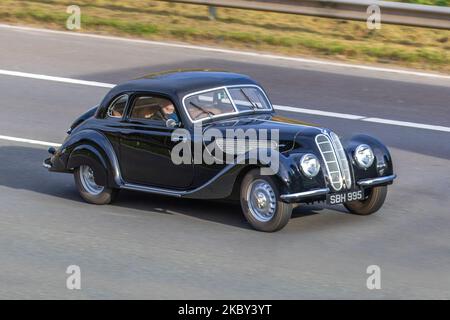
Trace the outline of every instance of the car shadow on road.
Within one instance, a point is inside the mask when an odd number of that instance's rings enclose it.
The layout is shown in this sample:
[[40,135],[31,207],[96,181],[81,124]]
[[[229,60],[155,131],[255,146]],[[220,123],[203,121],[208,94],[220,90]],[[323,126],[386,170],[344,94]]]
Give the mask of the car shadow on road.
[[[0,168],[0,186],[10,188],[30,191],[78,203],[85,203],[78,194],[71,175],[48,172],[42,165],[43,159],[48,156],[45,147],[5,146],[0,146],[0,158],[3,164]],[[243,215],[239,203],[219,200],[175,199],[171,197],[122,190],[112,206],[128,209],[138,210],[149,213],[153,212],[165,214],[183,215],[198,219],[251,230]],[[305,205],[294,209],[292,217],[294,219],[315,215],[325,208],[321,206]]]

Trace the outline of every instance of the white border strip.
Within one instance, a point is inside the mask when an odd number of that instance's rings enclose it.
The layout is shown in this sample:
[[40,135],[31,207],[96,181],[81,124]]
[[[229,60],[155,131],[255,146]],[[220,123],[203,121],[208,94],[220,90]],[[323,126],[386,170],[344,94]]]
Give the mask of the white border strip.
[[450,75],[438,74],[414,71],[390,68],[386,68],[354,64],[304,58],[292,57],[270,54],[265,54],[254,52],[244,51],[240,51],[202,46],[174,43],[155,41],[135,39],[99,35],[87,33],[82,33],[35,28],[29,27],[0,24],[0,28],[27,31],[74,36],[117,41],[154,45],[169,47],[189,49],[239,55],[271,59],[290,61],[313,64],[350,68],[372,71],[383,72],[424,77],[450,80]]
[[[330,117],[371,122],[385,124],[407,127],[431,130],[445,132],[450,132],[450,127],[441,126],[418,123],[394,120],[377,118],[374,118],[358,115],[349,114],[324,111],[314,109],[300,108],[288,106],[274,105],[274,109],[284,111],[296,113],[307,114]],[[108,88],[113,88],[115,84],[81,80],[69,78],[59,77],[28,73],[5,70],[0,69],[0,75],[4,75],[11,76],[50,81],[74,84],[88,86]],[[2,139],[8,136],[0,136],[0,139]],[[22,139],[20,138],[9,137],[15,139]],[[48,143],[44,144],[48,146]]]

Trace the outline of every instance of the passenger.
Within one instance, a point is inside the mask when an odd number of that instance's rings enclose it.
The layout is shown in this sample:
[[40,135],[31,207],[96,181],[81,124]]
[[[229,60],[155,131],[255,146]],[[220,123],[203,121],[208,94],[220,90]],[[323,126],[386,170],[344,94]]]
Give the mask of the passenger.
[[122,117],[122,110],[119,111],[115,109],[113,109],[112,112],[112,116],[115,117]]

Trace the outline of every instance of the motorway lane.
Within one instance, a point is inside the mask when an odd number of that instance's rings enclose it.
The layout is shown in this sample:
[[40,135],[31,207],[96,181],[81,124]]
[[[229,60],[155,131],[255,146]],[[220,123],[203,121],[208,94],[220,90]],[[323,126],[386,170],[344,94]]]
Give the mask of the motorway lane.
[[[449,228],[450,150],[447,133],[332,118],[281,112],[284,114],[327,126],[346,136],[359,132],[374,134],[387,143],[393,154],[399,179],[390,189],[387,201],[381,212],[367,218],[349,215],[340,207],[305,206],[295,210],[293,219],[283,231],[273,234],[255,232],[249,228],[236,205],[192,200],[182,200],[124,191],[112,206],[92,206],[81,201],[74,188],[72,176],[49,173],[41,168],[41,161],[46,155],[45,148],[28,144],[0,141],[0,158],[5,165],[0,168],[0,251],[3,257],[0,266],[0,298],[339,298],[450,298],[450,281],[448,266],[450,261]],[[145,45],[122,45],[112,42],[87,39],[68,40],[64,36],[25,32],[5,32],[0,30],[0,39],[8,40],[10,50],[0,47],[0,68],[116,83],[140,75],[143,69],[157,70],[177,66],[224,66],[254,75],[267,86],[275,103],[350,113],[380,116],[371,109],[376,108],[391,118],[448,126],[448,86],[419,79],[386,79],[387,75],[367,74],[363,77],[340,70],[313,71],[302,65],[289,68],[272,61],[269,66],[255,61],[245,63],[235,56],[226,56],[224,60],[204,60],[206,53],[193,50],[164,51],[160,47]],[[65,130],[74,117],[101,98],[107,89],[11,77],[0,76],[1,103],[0,134],[56,142],[63,140]],[[76,263],[82,267],[82,291],[65,290],[65,267]],[[382,291],[368,291],[365,286],[365,270],[370,263],[382,267]],[[309,104],[296,104],[297,79],[309,88],[301,92]],[[397,92],[407,102],[396,110],[390,107]],[[432,106],[432,112],[423,112],[424,106]],[[89,51],[86,47],[95,48],[95,54]],[[376,92],[385,94],[378,98]]]
[[249,74],[262,83],[276,104],[304,107],[337,112],[359,114],[366,116],[450,126],[448,111],[450,96],[450,79],[438,79],[334,67],[271,59],[182,48],[175,48],[156,45],[74,36],[66,34],[58,34],[8,29],[3,29],[0,24],[0,43],[7,44],[0,47],[0,69],[19,71],[97,81],[115,83],[142,76],[148,73],[183,68],[203,68],[222,69]]
[[[387,202],[380,213],[367,217],[346,214],[341,207],[329,209],[318,206],[309,206],[296,209],[293,218],[283,231],[273,234],[260,233],[249,228],[236,205],[194,200],[183,200],[123,191],[115,205],[95,206],[84,203],[76,194],[71,175],[49,174],[39,166],[46,149],[23,144],[0,142],[1,162],[9,164],[0,168],[0,195],[1,200],[0,241],[2,256],[0,267],[0,298],[236,298],[450,298],[448,230],[450,225],[447,208],[450,204],[448,197],[443,197],[442,190],[448,190],[450,177],[447,169],[450,161],[393,149],[393,156],[404,165],[398,167],[399,181],[390,191]],[[65,290],[65,268],[73,263],[82,268],[82,291]],[[366,269],[371,263],[382,267],[382,290],[370,291],[365,288]],[[413,168],[421,168],[424,161],[433,170],[441,172],[441,178],[407,174]]]

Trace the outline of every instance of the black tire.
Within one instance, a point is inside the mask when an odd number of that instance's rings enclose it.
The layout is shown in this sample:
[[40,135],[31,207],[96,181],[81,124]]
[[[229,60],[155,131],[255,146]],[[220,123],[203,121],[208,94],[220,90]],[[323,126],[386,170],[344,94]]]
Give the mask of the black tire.
[[[243,213],[247,220],[255,230],[267,232],[274,232],[283,228],[290,220],[293,208],[293,205],[280,201],[278,184],[274,177],[261,175],[259,169],[253,169],[247,173],[241,183],[240,200]],[[259,185],[267,187],[267,183],[271,188],[267,188],[270,192],[270,196],[263,199],[272,199],[269,203],[274,204],[272,211],[273,213],[268,215],[267,220],[263,219],[254,213],[255,212],[248,200],[248,195],[251,194],[252,188]],[[250,198],[250,201],[255,198]]]
[[387,193],[387,186],[377,186],[379,187],[374,187],[370,189],[366,189],[365,192],[367,195],[367,199],[360,201],[356,201],[345,203],[344,205],[352,214],[361,215],[369,215],[377,211],[381,208],[384,203]]
[[74,169],[74,177],[76,186],[81,197],[87,202],[92,204],[101,205],[108,204],[115,200],[119,190],[114,188],[103,187],[103,190],[100,192],[95,194],[89,191],[85,186],[82,181],[82,172],[83,168],[88,166],[82,166]]

